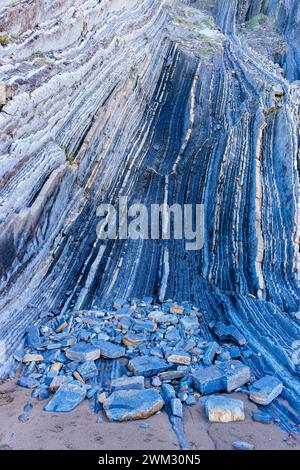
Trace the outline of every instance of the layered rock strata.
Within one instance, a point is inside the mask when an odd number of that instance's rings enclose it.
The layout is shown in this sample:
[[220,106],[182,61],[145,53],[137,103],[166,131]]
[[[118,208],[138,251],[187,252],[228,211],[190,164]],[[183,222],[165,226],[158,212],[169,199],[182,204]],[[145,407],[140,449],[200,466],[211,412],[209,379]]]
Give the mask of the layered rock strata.
[[[238,327],[255,353],[248,361],[253,369],[278,374],[285,385],[284,393],[294,407],[299,407],[299,322],[294,315],[299,309],[299,179],[298,170],[299,52],[297,30],[299,26],[299,3],[293,0],[276,2],[246,1],[187,2],[152,0],[110,1],[72,1],[5,3],[0,12],[2,35],[0,75],[4,97],[0,115],[1,146],[0,267],[1,274],[0,337],[5,346],[5,360],[1,370],[2,375],[9,369],[12,355],[30,324],[37,322],[44,312],[95,307],[110,303],[112,299],[152,295],[160,299],[192,300],[204,313],[203,335],[212,340],[210,321],[229,321]],[[97,206],[102,202],[116,203],[119,195],[127,195],[129,203],[203,203],[205,210],[204,248],[196,252],[187,252],[182,240],[112,240],[104,242],[97,239]],[[269,30],[274,37],[274,50],[267,40]]]

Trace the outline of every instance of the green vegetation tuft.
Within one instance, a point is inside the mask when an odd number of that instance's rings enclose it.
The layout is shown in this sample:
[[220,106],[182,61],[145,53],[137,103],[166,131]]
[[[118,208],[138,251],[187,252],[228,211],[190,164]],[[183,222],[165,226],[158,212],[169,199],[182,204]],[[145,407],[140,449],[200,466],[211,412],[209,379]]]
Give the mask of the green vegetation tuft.
[[0,45],[3,45],[4,46],[10,43],[14,38],[13,36],[5,34],[0,34]]
[[247,21],[243,27],[243,28],[250,29],[257,29],[261,26],[266,22],[267,16],[262,13],[261,13],[250,19],[252,20]]
[[73,156],[70,154],[66,152],[66,161],[71,165],[73,165],[75,161]]

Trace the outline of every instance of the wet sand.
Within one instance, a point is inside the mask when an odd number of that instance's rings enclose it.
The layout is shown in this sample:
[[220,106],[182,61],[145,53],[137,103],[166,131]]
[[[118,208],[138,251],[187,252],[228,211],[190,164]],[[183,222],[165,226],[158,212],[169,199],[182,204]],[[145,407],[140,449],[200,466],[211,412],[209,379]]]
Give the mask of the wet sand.
[[[0,449],[60,450],[179,450],[178,442],[170,424],[166,413],[162,412],[144,421],[149,425],[146,429],[140,428],[141,421],[137,421],[121,423],[109,423],[103,415],[103,423],[97,423],[98,416],[91,412],[87,399],[70,414],[47,413],[43,411],[43,407],[47,401],[40,402],[30,397],[31,391],[17,386],[15,380],[10,380],[0,385]],[[274,424],[268,425],[253,422],[249,413],[258,408],[242,394],[231,394],[231,396],[242,399],[246,406],[246,418],[244,422],[223,424],[210,424],[205,416],[203,405],[199,403],[191,407],[185,407],[184,417],[185,433],[191,450],[227,450],[232,449],[232,443],[237,440],[244,440],[255,445],[256,449],[300,450],[300,436],[291,436]],[[26,403],[33,403],[33,408],[29,413],[29,421],[23,423],[18,420],[18,416],[23,413],[23,408]]]

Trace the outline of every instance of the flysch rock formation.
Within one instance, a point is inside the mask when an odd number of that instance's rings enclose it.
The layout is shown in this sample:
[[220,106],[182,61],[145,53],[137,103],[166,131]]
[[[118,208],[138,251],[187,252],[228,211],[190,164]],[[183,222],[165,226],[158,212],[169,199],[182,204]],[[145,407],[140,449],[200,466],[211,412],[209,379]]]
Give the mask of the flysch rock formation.
[[[142,0],[92,0],[16,1],[2,0],[0,6],[0,291],[0,342],[4,359],[0,366],[0,376],[4,377],[11,370],[14,353],[23,340],[28,325],[38,324],[45,313],[94,308],[109,304],[116,298],[141,298],[148,294],[162,300],[192,301],[203,314],[203,336],[211,341],[210,322],[222,320],[238,327],[254,353],[247,361],[253,370],[277,375],[284,384],[283,395],[297,413],[300,407],[299,388],[300,343],[299,306],[299,178],[298,170],[300,6],[298,0],[216,0],[212,1]],[[183,240],[98,240],[96,210],[101,201],[115,203],[120,195],[127,195],[129,203],[203,203],[205,210],[204,248],[198,251],[186,251]]]

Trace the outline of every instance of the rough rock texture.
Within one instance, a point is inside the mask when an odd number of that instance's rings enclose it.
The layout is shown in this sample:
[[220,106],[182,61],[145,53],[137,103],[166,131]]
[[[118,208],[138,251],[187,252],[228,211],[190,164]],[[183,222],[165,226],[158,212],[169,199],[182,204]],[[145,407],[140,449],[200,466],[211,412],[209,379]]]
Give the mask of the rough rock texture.
[[226,423],[234,421],[242,421],[245,419],[244,408],[244,403],[240,400],[230,399],[226,397],[220,396],[213,396],[208,398],[205,404],[205,410],[208,418],[210,422],[217,422]]
[[[300,6],[298,0],[232,0],[182,2],[175,0],[128,0],[125,7],[121,0],[90,0],[20,1],[12,3],[5,0],[0,8],[0,28],[3,34],[0,46],[1,107],[0,116],[0,340],[4,343],[5,359],[0,368],[2,376],[10,370],[12,355],[22,340],[28,326],[37,323],[44,312],[97,307],[116,299],[152,295],[161,299],[192,300],[203,313],[203,321],[186,327],[201,328],[203,336],[213,340],[209,325],[211,321],[228,321],[236,326],[256,354],[247,361],[257,373],[277,373],[284,385],[284,395],[295,409],[300,407],[298,370],[300,362],[299,325],[293,314],[299,310],[299,177],[298,173],[299,47]],[[184,241],[98,240],[96,209],[100,202],[116,202],[118,195],[127,195],[130,202],[204,203],[205,233],[203,250],[195,252],[184,251]]]
[[147,389],[145,390],[126,390],[113,392],[105,401],[103,405],[107,417],[112,421],[123,421],[143,419],[148,418],[158,411],[163,407],[164,403],[158,391],[154,389]]

